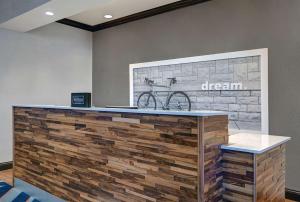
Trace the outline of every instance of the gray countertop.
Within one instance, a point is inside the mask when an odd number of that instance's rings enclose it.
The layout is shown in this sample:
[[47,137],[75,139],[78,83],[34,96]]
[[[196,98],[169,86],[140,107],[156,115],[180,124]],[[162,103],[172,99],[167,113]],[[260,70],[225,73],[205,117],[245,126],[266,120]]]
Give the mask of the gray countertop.
[[228,115],[228,113],[227,112],[217,111],[181,111],[161,110],[154,110],[136,109],[116,108],[102,108],[98,107],[84,108],[78,108],[67,106],[47,105],[13,105],[13,107],[37,108],[56,109],[80,110],[89,111],[107,112],[124,113],[133,113],[144,114],[165,115],[186,116],[211,116],[224,115]]

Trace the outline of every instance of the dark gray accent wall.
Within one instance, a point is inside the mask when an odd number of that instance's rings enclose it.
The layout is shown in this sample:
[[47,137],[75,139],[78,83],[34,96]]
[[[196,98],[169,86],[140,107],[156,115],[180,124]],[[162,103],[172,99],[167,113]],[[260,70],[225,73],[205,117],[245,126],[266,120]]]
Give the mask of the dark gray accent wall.
[[10,19],[20,15],[33,9],[43,4],[48,2],[50,0],[0,0],[0,23],[2,23]]
[[129,105],[129,64],[133,63],[153,61],[218,53],[261,48],[269,48],[269,101],[270,133],[277,135],[285,135],[293,138],[287,146],[287,187],[293,189],[300,190],[300,105],[300,11],[300,0],[214,0],[213,1],[193,6],[104,30],[94,33],[93,81],[94,104],[98,106],[111,105]]

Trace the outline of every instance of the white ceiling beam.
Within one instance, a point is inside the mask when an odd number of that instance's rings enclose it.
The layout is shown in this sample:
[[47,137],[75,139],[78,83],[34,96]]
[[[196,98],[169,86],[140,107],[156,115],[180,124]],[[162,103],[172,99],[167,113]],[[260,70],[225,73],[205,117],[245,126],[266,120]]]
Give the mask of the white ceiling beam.
[[[1,24],[0,23],[0,27],[16,31],[22,32],[26,32],[51,23],[57,21],[61,19],[66,18],[96,7],[101,5],[106,2],[111,0],[52,0],[32,10],[21,15],[11,19]],[[53,17],[45,14],[48,10],[54,13]]]

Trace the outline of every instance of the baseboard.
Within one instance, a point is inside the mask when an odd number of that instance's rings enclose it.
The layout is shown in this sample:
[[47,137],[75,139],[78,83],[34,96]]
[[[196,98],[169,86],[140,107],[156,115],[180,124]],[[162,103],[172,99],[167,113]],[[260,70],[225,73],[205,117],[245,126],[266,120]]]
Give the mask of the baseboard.
[[289,189],[286,189],[285,196],[286,194],[286,199],[292,200],[295,201],[300,201],[300,191],[293,190]]
[[0,163],[0,171],[11,169],[13,168],[13,162],[2,162],[4,163]]

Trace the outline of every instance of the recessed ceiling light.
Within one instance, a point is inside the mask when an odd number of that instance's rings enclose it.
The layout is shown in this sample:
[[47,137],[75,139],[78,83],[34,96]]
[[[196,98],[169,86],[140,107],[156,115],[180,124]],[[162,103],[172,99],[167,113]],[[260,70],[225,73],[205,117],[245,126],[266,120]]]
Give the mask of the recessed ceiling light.
[[49,11],[45,12],[45,14],[49,16],[53,16],[55,14],[53,12]]
[[103,16],[105,17],[103,18],[109,19],[113,18],[113,16],[108,14]]

